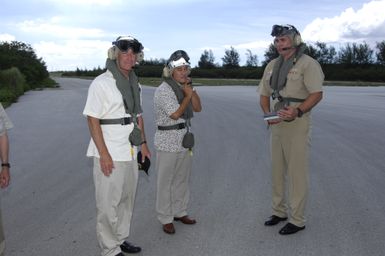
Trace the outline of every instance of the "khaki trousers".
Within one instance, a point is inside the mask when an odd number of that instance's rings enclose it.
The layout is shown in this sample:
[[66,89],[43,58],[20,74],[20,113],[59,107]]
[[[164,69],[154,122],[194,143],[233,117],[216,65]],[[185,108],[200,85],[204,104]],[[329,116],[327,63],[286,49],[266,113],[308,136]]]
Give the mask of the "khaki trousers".
[[114,162],[114,168],[110,176],[106,177],[101,170],[99,158],[94,157],[94,167],[93,171],[95,188],[95,193],[97,213],[97,223],[96,228],[99,245],[102,251],[101,256],[114,256],[121,252],[120,245],[129,237],[130,227],[136,192],[138,179],[138,166],[136,161],[118,162]]
[[[281,217],[285,217],[289,215],[289,222],[298,226],[304,226],[306,221],[305,216],[305,210],[308,188],[308,159],[310,143],[311,120],[309,115],[306,115],[301,118],[298,118],[291,122],[282,122],[276,125],[272,125],[271,144],[272,166],[272,206],[273,214]],[[288,199],[286,201],[286,192]]]
[[156,168],[158,170],[157,185],[157,192],[156,209],[158,213],[158,219],[163,224],[171,223],[174,217],[181,217],[187,215],[187,208],[190,194],[189,187],[189,181],[192,165],[192,157],[188,151],[178,152],[171,152],[157,151]]

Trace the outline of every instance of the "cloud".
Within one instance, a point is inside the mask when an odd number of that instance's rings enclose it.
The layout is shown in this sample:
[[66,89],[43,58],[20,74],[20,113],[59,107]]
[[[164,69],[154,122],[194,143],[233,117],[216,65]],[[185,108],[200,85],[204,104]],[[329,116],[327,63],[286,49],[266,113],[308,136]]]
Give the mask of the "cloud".
[[96,66],[104,67],[105,60],[107,56],[107,50],[111,43],[112,42],[93,40],[66,40],[60,44],[50,41],[44,41],[34,44],[33,47],[36,51],[37,55],[43,58],[47,65],[48,70],[51,71],[76,70],[76,68],[85,69],[90,69],[98,67]]
[[[101,41],[100,39],[109,35],[102,30],[92,28],[76,27],[66,24],[67,21],[64,17],[56,16],[49,19],[41,19],[27,20],[14,24],[18,31],[22,32],[21,37],[36,38],[38,41],[31,44],[38,57],[43,59],[46,64],[49,71],[64,70],[74,70],[77,68],[86,69],[91,69],[99,65],[102,67],[104,66],[107,50],[111,45],[111,41]],[[18,36],[14,36],[7,34],[0,34],[0,41],[22,41]]]
[[362,41],[371,42],[382,40],[385,36],[385,16],[383,10],[385,10],[385,0],[379,1],[372,1],[363,5],[362,8],[356,11],[352,8],[348,8],[339,15],[332,18],[318,18],[306,26],[302,34],[303,40],[313,42],[319,41],[327,43],[356,42]]
[[9,42],[14,41],[16,40],[15,36],[8,34],[0,34],[0,42]]
[[[49,0],[49,2],[51,2],[55,4],[64,4],[69,5],[67,4],[76,5],[98,5],[105,6],[110,5],[114,2],[117,2],[116,0],[80,0],[82,1],[76,0],[68,0],[64,1],[60,0]],[[118,1],[118,2],[122,2],[123,1]]]
[[[252,50],[253,49],[258,50],[262,49],[266,49],[272,42],[273,41],[258,40],[260,41],[254,41],[252,42],[235,45],[233,45],[234,48],[237,49],[244,49],[244,50],[248,49]],[[225,48],[230,48],[231,46],[229,45],[225,45]]]
[[82,28],[80,27],[66,26],[60,23],[64,22],[62,17],[57,16],[47,20],[42,19],[30,20],[25,21],[15,24],[19,29],[25,33],[36,35],[44,35],[48,36],[52,38],[83,38],[87,37],[98,38],[102,37],[104,34],[102,30],[93,28]]

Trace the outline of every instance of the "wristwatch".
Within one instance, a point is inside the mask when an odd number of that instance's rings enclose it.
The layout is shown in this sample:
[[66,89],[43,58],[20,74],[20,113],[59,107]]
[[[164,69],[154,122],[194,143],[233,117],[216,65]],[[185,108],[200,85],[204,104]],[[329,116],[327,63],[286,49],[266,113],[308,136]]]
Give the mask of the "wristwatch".
[[1,165],[2,167],[6,167],[10,168],[10,163],[2,163]]
[[301,118],[303,115],[303,111],[299,108],[297,108],[297,117]]

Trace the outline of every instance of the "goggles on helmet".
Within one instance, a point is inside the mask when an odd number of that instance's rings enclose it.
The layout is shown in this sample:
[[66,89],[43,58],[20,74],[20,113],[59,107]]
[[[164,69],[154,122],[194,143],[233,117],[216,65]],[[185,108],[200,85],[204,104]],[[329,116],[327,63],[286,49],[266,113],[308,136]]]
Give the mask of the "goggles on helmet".
[[172,54],[171,55],[167,63],[169,67],[170,68],[172,69],[181,66],[190,66],[189,59],[190,59],[188,55],[185,51],[181,50],[177,50]]
[[271,36],[275,37],[280,36],[282,36],[290,34],[299,34],[298,30],[293,26],[288,24],[286,25],[274,25],[272,28]]
[[169,62],[168,65],[169,68],[172,69],[182,66],[190,66],[190,63],[187,61],[182,57],[183,58],[177,59],[179,60]]
[[130,36],[122,36],[115,39],[117,40],[111,43],[114,45],[122,51],[123,52],[127,52],[130,48],[136,54],[142,52],[143,48],[142,44],[136,39]]

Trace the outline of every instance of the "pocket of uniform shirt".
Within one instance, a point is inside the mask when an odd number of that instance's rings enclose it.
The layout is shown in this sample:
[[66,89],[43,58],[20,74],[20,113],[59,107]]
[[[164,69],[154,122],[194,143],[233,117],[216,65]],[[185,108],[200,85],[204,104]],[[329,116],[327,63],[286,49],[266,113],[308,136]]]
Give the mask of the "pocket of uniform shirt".
[[294,73],[290,73],[287,75],[287,79],[293,81],[299,80],[302,76],[302,75],[296,72]]

